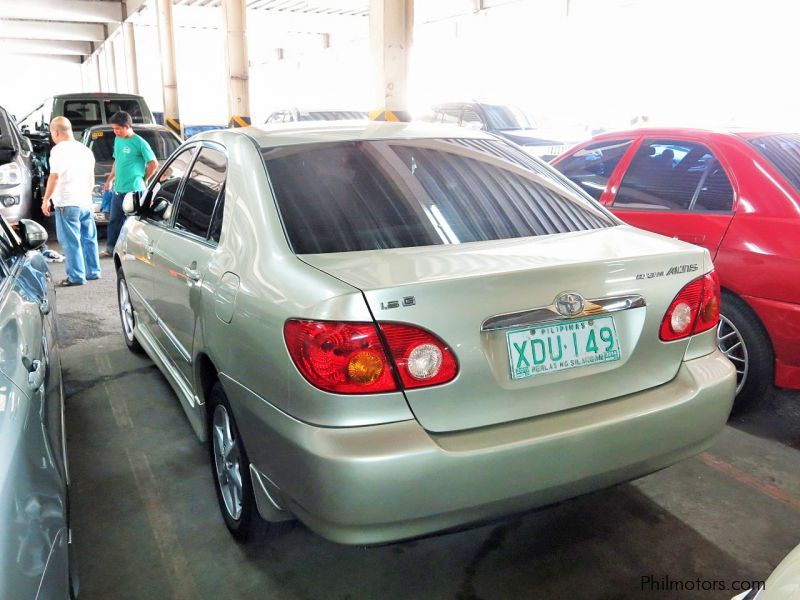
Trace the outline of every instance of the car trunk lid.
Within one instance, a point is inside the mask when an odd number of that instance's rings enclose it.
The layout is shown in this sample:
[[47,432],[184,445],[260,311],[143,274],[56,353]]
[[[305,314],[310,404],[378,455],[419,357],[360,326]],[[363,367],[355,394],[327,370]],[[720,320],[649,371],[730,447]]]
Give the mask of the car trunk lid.
[[[688,344],[688,339],[665,343],[658,339],[659,326],[672,299],[684,285],[706,271],[705,250],[626,226],[598,230],[470,244],[300,256],[305,262],[362,290],[371,311],[377,322],[400,322],[422,327],[442,338],[457,356],[460,374],[449,384],[405,391],[407,400],[418,421],[429,431],[441,432],[485,426],[565,410],[629,394],[667,382],[676,375]],[[523,338],[507,336],[545,322],[555,325],[565,324],[553,307],[555,297],[569,291],[616,311],[605,314],[581,314],[566,325],[609,317],[620,352],[616,359],[513,378],[517,365],[533,362],[530,352],[522,362],[518,356]],[[563,345],[574,345],[570,328],[563,330]],[[580,340],[581,347],[587,343],[585,335]]]

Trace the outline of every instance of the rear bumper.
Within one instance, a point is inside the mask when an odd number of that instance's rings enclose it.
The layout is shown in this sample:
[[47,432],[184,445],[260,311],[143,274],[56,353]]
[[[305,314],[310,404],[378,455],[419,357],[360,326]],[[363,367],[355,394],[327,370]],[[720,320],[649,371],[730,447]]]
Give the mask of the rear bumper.
[[[251,461],[280,488],[279,501],[314,531],[334,541],[352,544],[379,543],[407,538],[546,505],[647,474],[704,450],[726,423],[734,397],[735,372],[729,361],[717,351],[708,356],[683,363],[675,379],[654,389],[586,407],[507,424],[447,434],[429,434],[415,420],[360,428],[319,428],[296,421],[265,402],[252,400],[233,406]],[[237,385],[227,379],[225,389]],[[242,396],[232,389],[231,399]]]
[[764,325],[771,340],[775,356],[775,385],[783,388],[800,389],[800,345],[796,344],[800,336],[800,304],[789,303],[746,296],[745,300],[757,314],[759,318]]

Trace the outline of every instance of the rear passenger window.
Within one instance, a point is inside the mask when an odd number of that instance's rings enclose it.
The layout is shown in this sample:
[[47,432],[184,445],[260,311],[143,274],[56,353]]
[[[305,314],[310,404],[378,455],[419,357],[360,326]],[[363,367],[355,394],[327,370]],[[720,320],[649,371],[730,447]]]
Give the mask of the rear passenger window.
[[559,163],[555,167],[595,199],[599,200],[606,188],[609,179],[633,140],[615,140],[593,144],[578,151]]
[[205,239],[208,234],[216,201],[224,184],[227,164],[225,155],[220,151],[203,147],[200,152],[183,189],[174,226],[176,230],[184,231]]
[[709,148],[703,144],[694,142],[665,140],[661,141],[645,141],[636,153],[626,173],[613,205],[618,208],[669,210],[731,211],[733,201],[733,189],[725,172]]
[[215,210],[209,234],[209,239],[217,244],[220,241],[224,208],[225,194],[225,189],[223,185]]

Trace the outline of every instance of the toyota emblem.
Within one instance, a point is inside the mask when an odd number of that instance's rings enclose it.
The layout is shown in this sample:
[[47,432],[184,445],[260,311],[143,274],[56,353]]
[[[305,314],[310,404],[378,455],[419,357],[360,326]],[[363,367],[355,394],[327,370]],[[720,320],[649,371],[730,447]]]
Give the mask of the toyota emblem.
[[585,299],[579,294],[575,292],[563,292],[556,297],[554,304],[556,311],[564,317],[573,317],[582,313],[586,305]]

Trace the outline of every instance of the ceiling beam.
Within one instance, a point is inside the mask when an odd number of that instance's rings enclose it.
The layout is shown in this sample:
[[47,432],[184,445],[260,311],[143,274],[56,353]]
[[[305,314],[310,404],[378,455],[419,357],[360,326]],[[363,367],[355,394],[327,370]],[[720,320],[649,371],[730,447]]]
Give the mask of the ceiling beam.
[[122,22],[122,1],[70,0],[37,0],[33,3],[29,0],[4,0],[0,4],[0,18],[34,20],[100,23],[107,22]]
[[87,23],[59,23],[40,21],[6,20],[0,20],[0,38],[58,40],[88,42],[104,40],[104,30],[102,25]]
[[92,53],[91,44],[88,42],[70,41],[27,39],[16,39],[0,38],[0,52],[13,53],[57,55],[86,56]]
[[23,52],[0,52],[0,57],[5,56],[21,56],[28,57],[32,59],[41,59],[49,61],[54,61],[78,64],[82,63],[82,57],[78,56],[60,55],[44,55],[36,53],[32,54]]

